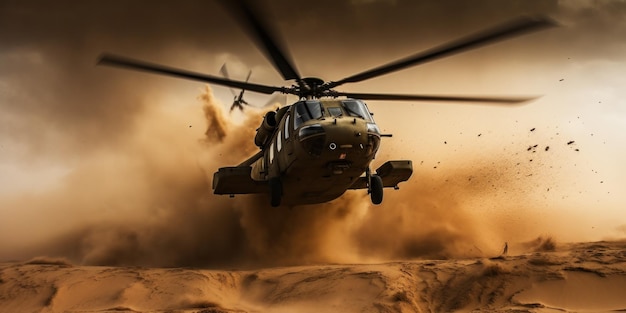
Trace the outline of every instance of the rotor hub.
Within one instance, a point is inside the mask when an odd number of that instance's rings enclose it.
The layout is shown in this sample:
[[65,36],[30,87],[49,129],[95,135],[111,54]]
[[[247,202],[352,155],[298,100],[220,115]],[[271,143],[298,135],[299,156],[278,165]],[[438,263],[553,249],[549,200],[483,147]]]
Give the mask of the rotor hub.
[[300,97],[313,97],[317,98],[321,97],[326,89],[322,87],[324,87],[324,80],[316,77],[306,77],[301,79],[298,83],[299,83],[299,88],[297,88],[297,92]]

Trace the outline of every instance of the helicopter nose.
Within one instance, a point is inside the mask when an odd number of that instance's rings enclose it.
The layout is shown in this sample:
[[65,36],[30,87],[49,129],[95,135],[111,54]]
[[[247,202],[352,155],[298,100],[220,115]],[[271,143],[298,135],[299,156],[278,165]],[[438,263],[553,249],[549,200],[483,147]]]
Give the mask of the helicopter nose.
[[355,151],[353,149],[361,150],[365,149],[368,143],[367,134],[367,126],[365,121],[359,119],[345,118],[338,118],[340,119],[335,119],[323,126],[326,130],[327,144],[327,148],[330,153],[340,151],[339,153],[347,153],[347,150]]
[[323,150],[326,139],[326,132],[324,128],[321,124],[314,124],[310,125],[304,126],[298,131],[298,138],[304,149],[306,151],[311,155],[316,157],[320,156]]
[[357,118],[338,118],[318,121],[317,123],[304,126],[298,131],[298,138],[305,151],[311,155],[317,157],[322,155],[326,155],[333,159],[350,159],[356,156],[363,156],[370,157],[377,149],[379,140],[377,128],[373,130],[371,125],[365,121]]

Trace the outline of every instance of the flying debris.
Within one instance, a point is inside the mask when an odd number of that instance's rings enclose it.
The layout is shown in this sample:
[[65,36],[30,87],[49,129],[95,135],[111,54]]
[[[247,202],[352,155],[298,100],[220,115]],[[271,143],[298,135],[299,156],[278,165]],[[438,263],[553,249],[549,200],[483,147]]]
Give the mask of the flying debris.
[[370,166],[380,146],[381,138],[392,136],[381,132],[364,100],[381,101],[429,101],[518,105],[532,100],[536,97],[501,97],[449,95],[362,93],[341,91],[334,88],[344,85],[363,81],[521,35],[555,26],[555,22],[545,16],[521,17],[508,22],[413,55],[334,81],[326,81],[320,78],[301,76],[278,37],[265,22],[251,1],[221,0],[221,4],[247,32],[285,80],[294,82],[287,86],[273,86],[248,82],[249,74],[246,81],[233,80],[146,62],[109,54],[102,55],[98,64],[139,70],[241,89],[232,106],[242,109],[244,104],[243,95],[244,91],[266,94],[279,93],[298,96],[299,101],[276,110],[267,112],[253,138],[260,151],[238,165],[220,168],[214,175],[213,182],[214,193],[227,195],[260,193],[269,195],[272,206],[322,203],[338,198],[349,189],[366,189],[373,204],[381,204],[383,197],[383,188],[398,188],[398,184],[408,180],[413,171],[412,162],[408,160],[397,160],[387,161],[374,171]]
[[532,151],[534,154],[536,151],[537,146],[538,148],[538,144],[534,144],[536,145],[529,146],[527,149],[527,151]]

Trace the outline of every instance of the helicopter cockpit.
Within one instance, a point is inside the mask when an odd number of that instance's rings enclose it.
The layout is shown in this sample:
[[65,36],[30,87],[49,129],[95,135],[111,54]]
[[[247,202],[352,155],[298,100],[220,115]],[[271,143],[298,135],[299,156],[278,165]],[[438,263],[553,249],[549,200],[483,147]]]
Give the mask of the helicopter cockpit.
[[325,116],[335,117],[334,118],[346,116],[360,118],[364,120],[368,123],[375,123],[366,105],[363,101],[352,99],[348,99],[340,101],[341,106],[329,106],[325,109],[320,100],[303,100],[295,103],[295,128],[297,128],[304,123],[313,119],[319,119]]

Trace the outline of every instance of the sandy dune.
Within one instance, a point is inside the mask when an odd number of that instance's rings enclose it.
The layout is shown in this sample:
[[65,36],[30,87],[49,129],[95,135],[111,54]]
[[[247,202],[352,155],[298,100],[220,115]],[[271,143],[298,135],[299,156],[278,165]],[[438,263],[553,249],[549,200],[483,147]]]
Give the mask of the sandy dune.
[[[23,263],[5,263],[0,266],[0,312],[452,312],[482,311],[501,312],[583,312],[626,311],[626,241],[561,244],[553,251],[530,252],[488,259],[424,260],[362,265],[324,265],[245,270],[215,270],[188,268],[160,268],[76,266],[59,261],[38,259]],[[539,245],[533,247],[518,245],[517,249],[534,249],[547,247]]]

